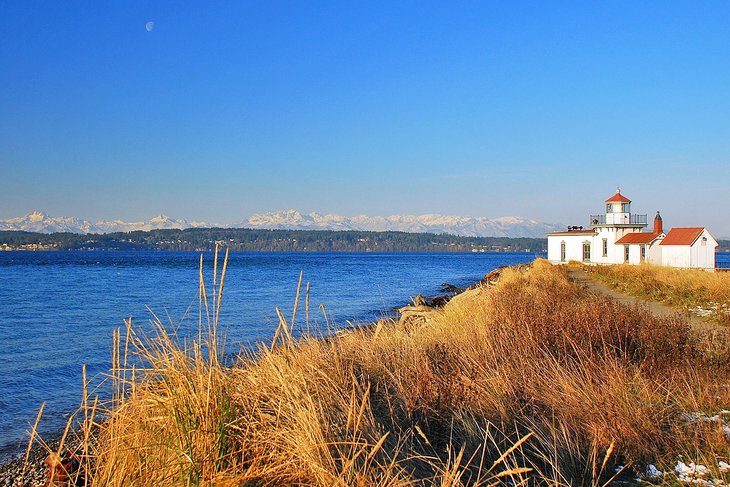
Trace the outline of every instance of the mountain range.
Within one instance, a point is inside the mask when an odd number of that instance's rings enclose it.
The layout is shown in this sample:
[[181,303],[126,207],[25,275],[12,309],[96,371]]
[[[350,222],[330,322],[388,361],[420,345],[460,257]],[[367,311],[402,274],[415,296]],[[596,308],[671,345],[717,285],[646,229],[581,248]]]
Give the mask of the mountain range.
[[207,222],[190,221],[182,219],[172,219],[162,214],[146,221],[128,222],[120,220],[101,220],[94,223],[75,217],[51,217],[41,212],[36,211],[24,216],[4,220],[0,220],[0,231],[25,231],[43,233],[68,232],[73,233],[106,233],[155,230],[156,229],[181,229],[195,227],[211,227]]
[[64,232],[79,233],[111,233],[115,232],[146,231],[157,229],[175,229],[211,227],[304,230],[336,230],[391,231],[441,233],[465,236],[496,237],[524,237],[543,238],[547,232],[564,229],[564,225],[545,223],[530,219],[512,216],[496,218],[437,215],[439,214],[375,216],[361,215],[350,217],[334,214],[323,215],[316,213],[303,214],[295,210],[285,210],[268,213],[257,213],[238,223],[226,225],[210,224],[206,222],[175,219],[162,215],[157,216],[147,221],[128,222],[120,220],[101,220],[93,223],[76,217],[51,217],[41,212],[34,212],[21,217],[0,220],[0,230],[11,231],[26,231],[44,233]]
[[237,226],[250,228],[273,229],[336,230],[387,231],[400,231],[413,233],[422,232],[439,234],[443,233],[464,236],[501,237],[544,237],[547,232],[563,229],[564,225],[549,224],[521,217],[503,217],[491,219],[485,217],[451,216],[435,214],[376,216],[361,215],[350,217],[334,214],[323,215],[316,213],[302,214],[294,209],[269,213],[254,214]]

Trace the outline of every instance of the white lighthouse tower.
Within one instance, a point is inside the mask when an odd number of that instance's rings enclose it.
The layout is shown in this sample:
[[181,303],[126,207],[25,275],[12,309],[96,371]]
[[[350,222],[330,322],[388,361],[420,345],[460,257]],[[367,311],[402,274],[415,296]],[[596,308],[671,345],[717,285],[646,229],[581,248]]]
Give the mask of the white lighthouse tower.
[[623,245],[614,244],[625,235],[629,233],[641,232],[647,225],[647,214],[631,214],[631,200],[622,194],[618,187],[615,194],[605,200],[605,214],[590,215],[590,227],[597,233],[593,240],[599,245],[593,254],[593,262],[604,263],[623,262],[625,258],[625,249]]

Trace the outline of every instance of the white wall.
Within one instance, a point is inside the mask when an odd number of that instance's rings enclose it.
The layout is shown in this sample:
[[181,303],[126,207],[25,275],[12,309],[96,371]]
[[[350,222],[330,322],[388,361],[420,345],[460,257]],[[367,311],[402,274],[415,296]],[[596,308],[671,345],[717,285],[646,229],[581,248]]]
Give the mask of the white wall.
[[656,240],[651,246],[647,248],[647,262],[657,265],[661,265],[662,261],[662,246],[659,244],[661,240]]
[[[629,263],[634,265],[639,264],[645,261],[652,264],[658,265],[662,265],[661,250],[662,248],[659,244],[660,240],[656,240],[653,244],[629,244]],[[644,245],[646,247],[645,260],[642,262],[641,255],[641,249]]]
[[[614,262],[615,247],[614,243],[616,240],[616,231],[612,228],[597,227],[598,234],[593,239],[593,262],[604,264],[609,264]],[[607,239],[607,255],[603,257],[603,239]]]
[[624,225],[630,223],[630,213],[626,212],[618,212],[614,213],[606,213],[606,224],[619,224]]
[[[640,232],[641,228],[621,228],[599,227],[596,229],[598,233],[593,240],[593,262],[601,264],[619,264],[624,263],[624,245],[614,243],[628,233]],[[607,255],[603,257],[603,238],[607,239]],[[640,259],[640,250],[636,250],[636,258],[638,263]]]
[[695,268],[700,268],[714,271],[715,265],[715,254],[717,243],[707,230],[703,230],[699,237],[695,242],[690,251],[691,266]]
[[691,267],[691,262],[690,247],[685,245],[663,245],[661,252],[661,261],[662,265],[680,268],[687,268]]
[[551,262],[556,263],[560,263],[560,253],[561,249],[560,246],[561,236],[556,236],[548,235],[548,246],[547,259]]
[[624,262],[624,245],[614,243],[625,235],[629,233],[635,233],[641,229],[628,228],[616,228],[613,233],[615,237],[612,243],[609,238],[609,255],[611,264],[619,264]]
[[[704,230],[691,246],[683,245],[661,245],[661,261],[662,265],[680,268],[697,268],[714,271],[715,265],[715,250],[717,243],[707,230]],[[706,239],[703,246],[703,238]]]
[[[561,242],[566,242],[566,257],[565,262],[572,261],[583,262],[583,242],[587,241],[591,242],[591,263],[602,264],[619,264],[624,263],[624,244],[614,244],[619,239],[625,235],[640,230],[633,228],[608,228],[600,227],[596,229],[597,234],[593,236],[584,234],[572,235],[568,234],[548,236],[548,260],[554,263],[560,263]],[[629,263],[638,265],[641,261],[641,246],[633,243],[630,247]],[[659,250],[656,244],[651,248],[647,248],[647,260],[651,260],[653,255],[655,263],[660,264]],[[603,256],[603,238],[607,239],[607,256]]]
[[566,255],[565,262],[574,261],[583,262],[583,242],[587,241],[591,242],[591,258],[595,253],[595,243],[591,235],[582,234],[570,235],[548,235],[548,260],[554,263],[561,263],[561,242],[566,242]]
[[642,263],[641,256],[641,248],[646,244],[630,244],[629,247],[629,259],[628,263],[633,265],[637,265]]

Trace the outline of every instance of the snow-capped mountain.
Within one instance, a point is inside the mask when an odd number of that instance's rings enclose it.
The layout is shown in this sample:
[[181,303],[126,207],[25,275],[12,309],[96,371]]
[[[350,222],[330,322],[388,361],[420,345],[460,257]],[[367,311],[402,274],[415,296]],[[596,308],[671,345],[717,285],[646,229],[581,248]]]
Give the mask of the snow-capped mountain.
[[521,217],[504,217],[491,219],[482,217],[437,215],[439,214],[375,216],[361,215],[350,217],[333,214],[322,215],[317,213],[302,214],[294,209],[276,212],[255,214],[236,226],[241,227],[269,229],[349,230],[378,231],[390,231],[444,233],[466,236],[519,237],[544,237],[547,232],[564,229],[564,225],[549,224]]
[[158,229],[178,229],[206,227],[212,226],[206,222],[190,221],[183,219],[173,219],[164,215],[159,215],[147,221],[127,222],[120,220],[103,220],[99,221],[94,224],[97,233],[129,232],[132,231],[146,231]]
[[40,233],[68,232],[75,233],[102,233],[127,232],[140,230],[145,231],[156,229],[181,229],[193,227],[210,227],[211,225],[205,222],[189,221],[182,219],[175,219],[162,215],[157,216],[147,221],[127,222],[120,220],[102,220],[94,223],[74,217],[49,217],[44,213],[36,211],[25,216],[8,219],[0,221],[0,230],[39,232]]
[[24,231],[44,233],[64,232],[79,233],[86,233],[95,232],[94,227],[90,222],[73,217],[49,217],[44,213],[36,211],[24,216],[4,220],[0,220],[0,230],[9,230]]
[[[491,219],[483,217],[457,216],[449,216],[436,214],[376,216],[361,215],[350,217],[334,214],[321,215],[317,213],[303,214],[295,210],[288,210],[268,213],[258,213],[237,224],[229,225],[214,225],[221,227],[272,229],[391,231],[438,233],[446,233],[465,236],[518,237],[544,237],[547,232],[563,229],[563,225],[549,224],[521,217],[504,217]],[[139,231],[147,231],[157,229],[176,229],[208,227],[213,226],[206,222],[175,219],[161,215],[146,221],[127,222],[122,220],[102,220],[94,223],[74,217],[50,217],[40,212],[34,212],[25,216],[0,221],[0,230],[16,230],[45,233],[61,232],[84,233],[105,233]]]

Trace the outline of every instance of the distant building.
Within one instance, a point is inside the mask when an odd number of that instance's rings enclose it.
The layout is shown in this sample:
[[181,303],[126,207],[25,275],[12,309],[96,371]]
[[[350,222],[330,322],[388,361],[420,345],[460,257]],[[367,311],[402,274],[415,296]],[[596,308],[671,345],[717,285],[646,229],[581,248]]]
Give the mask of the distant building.
[[592,264],[638,264],[642,262],[681,268],[699,268],[709,270],[715,270],[715,249],[719,244],[704,227],[674,228],[665,234],[663,228],[663,219],[657,210],[654,220],[652,232],[642,232],[647,225],[647,214],[631,214],[631,200],[621,194],[618,188],[616,193],[605,201],[605,214],[590,215],[590,228],[571,226],[565,231],[548,233],[548,260],[556,264],[576,261]]

